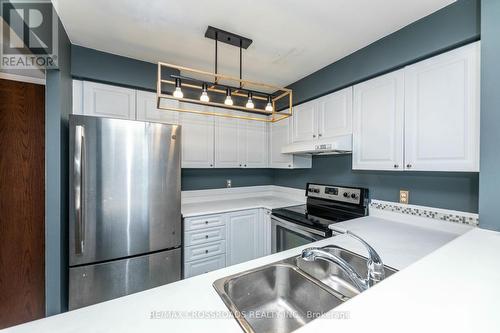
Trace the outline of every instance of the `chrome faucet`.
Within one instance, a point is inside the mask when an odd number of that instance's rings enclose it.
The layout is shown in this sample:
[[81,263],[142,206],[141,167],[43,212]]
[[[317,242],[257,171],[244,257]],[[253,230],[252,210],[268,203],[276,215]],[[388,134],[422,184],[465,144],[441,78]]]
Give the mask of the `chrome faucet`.
[[347,275],[354,284],[357,289],[361,292],[367,289],[385,278],[385,273],[384,266],[380,257],[376,251],[366,242],[361,238],[355,234],[349,231],[340,232],[357,240],[365,246],[369,254],[369,258],[367,262],[368,273],[366,278],[362,278],[344,259],[327,251],[327,249],[336,246],[327,246],[320,248],[308,248],[303,250],[301,256],[305,261],[323,260],[338,265]]

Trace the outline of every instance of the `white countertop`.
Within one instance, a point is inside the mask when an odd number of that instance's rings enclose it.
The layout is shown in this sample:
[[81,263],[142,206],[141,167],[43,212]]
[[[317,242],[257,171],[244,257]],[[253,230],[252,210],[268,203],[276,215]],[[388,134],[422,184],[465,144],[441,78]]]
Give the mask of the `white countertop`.
[[303,204],[303,201],[289,199],[271,195],[266,195],[259,197],[252,197],[236,199],[226,199],[202,202],[183,204],[181,210],[184,217],[190,217],[200,215],[207,215],[231,211],[235,211],[259,208],[272,209]]
[[[479,331],[477,327],[500,327],[500,318],[497,313],[500,305],[500,261],[496,257],[500,250],[500,234],[477,229],[472,230],[412,265],[416,261],[433,251],[463,232],[442,230],[370,217],[343,222],[336,225],[353,231],[368,241],[380,254],[385,264],[403,270],[342,305],[331,311],[349,311],[350,320],[318,319],[301,328],[301,332],[326,332],[339,328],[352,333],[364,330],[389,332],[418,331],[487,332],[487,328]],[[242,332],[236,321],[228,316],[228,310],[212,286],[213,281],[226,276],[296,255],[309,245],[268,256],[135,294],[11,328],[7,332],[168,332]],[[362,250],[357,242],[346,236],[340,235],[311,244],[317,246],[335,244],[357,252]],[[152,311],[160,311],[159,315],[174,313],[186,319],[150,319]]]

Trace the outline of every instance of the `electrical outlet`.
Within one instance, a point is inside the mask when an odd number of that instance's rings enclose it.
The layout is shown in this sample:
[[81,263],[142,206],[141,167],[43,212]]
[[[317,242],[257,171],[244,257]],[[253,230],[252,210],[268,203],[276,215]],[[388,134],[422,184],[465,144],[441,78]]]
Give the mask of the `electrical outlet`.
[[407,190],[400,190],[400,197],[399,202],[402,204],[408,204],[409,202],[409,191]]
[[227,179],[226,182],[226,188],[231,188],[232,187],[232,183],[231,179]]

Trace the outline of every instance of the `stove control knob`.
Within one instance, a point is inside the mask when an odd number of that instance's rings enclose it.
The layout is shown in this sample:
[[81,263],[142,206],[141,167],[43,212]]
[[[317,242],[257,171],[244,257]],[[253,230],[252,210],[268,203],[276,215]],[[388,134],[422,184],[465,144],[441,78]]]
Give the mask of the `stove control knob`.
[[354,192],[352,195],[351,193],[351,198],[353,199],[357,199],[358,198],[358,194],[357,196]]
[[349,192],[344,192],[343,196],[346,198],[348,198],[350,194]]

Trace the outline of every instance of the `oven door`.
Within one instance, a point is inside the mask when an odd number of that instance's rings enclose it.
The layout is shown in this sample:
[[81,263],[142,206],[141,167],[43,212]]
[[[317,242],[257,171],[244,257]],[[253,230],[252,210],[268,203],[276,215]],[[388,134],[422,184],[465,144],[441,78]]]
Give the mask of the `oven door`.
[[307,244],[326,238],[326,233],[322,231],[306,227],[271,215],[271,227],[272,253],[276,253]]

